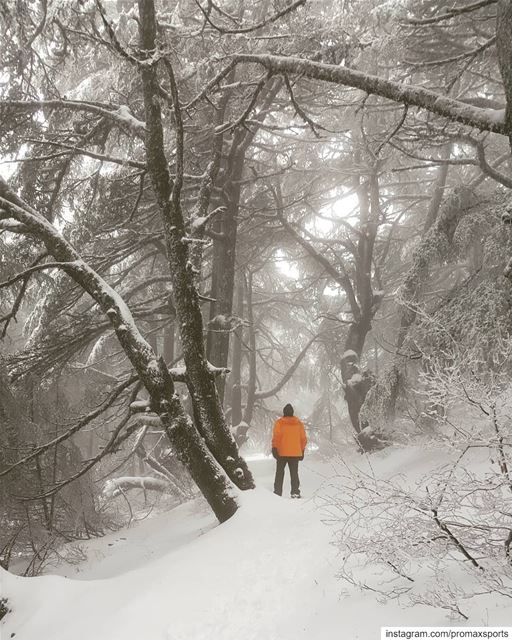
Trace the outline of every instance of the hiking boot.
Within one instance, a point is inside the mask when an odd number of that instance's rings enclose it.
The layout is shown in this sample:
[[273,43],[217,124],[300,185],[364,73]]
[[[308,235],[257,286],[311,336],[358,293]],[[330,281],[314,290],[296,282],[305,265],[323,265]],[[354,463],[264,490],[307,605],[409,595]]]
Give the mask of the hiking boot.
[[291,496],[292,499],[297,499],[301,498],[301,497],[300,493],[292,493]]

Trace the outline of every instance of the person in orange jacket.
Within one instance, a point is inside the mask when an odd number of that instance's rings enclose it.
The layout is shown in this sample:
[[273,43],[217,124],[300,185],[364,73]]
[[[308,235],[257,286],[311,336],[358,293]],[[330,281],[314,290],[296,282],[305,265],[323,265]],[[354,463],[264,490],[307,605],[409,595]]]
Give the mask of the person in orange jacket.
[[291,498],[300,498],[300,485],[298,471],[299,461],[303,460],[307,440],[304,425],[298,418],[294,416],[294,410],[292,405],[288,403],[283,410],[283,417],[279,418],[275,423],[273,431],[272,444],[272,454],[276,461],[276,470],[274,486],[274,493],[280,496],[282,495],[283,483],[286,464],[290,469],[291,486]]

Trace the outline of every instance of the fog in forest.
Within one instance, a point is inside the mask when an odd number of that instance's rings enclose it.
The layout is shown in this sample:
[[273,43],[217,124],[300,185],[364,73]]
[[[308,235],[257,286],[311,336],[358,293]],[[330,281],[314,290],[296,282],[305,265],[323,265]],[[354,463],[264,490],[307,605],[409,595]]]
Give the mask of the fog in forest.
[[[0,11],[0,637],[24,640],[227,640],[364,639],[400,637],[512,637],[512,487],[512,0],[3,0]],[[430,626],[461,635],[406,635]]]

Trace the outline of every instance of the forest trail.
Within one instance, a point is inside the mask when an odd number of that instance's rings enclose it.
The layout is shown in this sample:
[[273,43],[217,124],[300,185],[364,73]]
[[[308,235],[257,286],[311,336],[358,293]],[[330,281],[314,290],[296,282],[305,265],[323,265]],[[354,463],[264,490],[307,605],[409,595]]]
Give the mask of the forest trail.
[[[274,460],[265,458],[249,462],[258,482],[258,489],[241,495],[243,507],[225,524],[220,527],[200,499],[83,545],[89,559],[78,566],[60,565],[56,572],[70,576],[50,575],[28,579],[2,573],[3,596],[8,598],[14,612],[5,618],[2,638],[21,640],[229,640],[290,640],[297,638],[331,640],[336,637],[366,640],[380,637],[380,625],[449,625],[447,613],[424,606],[402,609],[398,601],[379,602],[375,594],[359,590],[335,578],[341,561],[332,542],[333,529],[324,522],[327,512],[324,502],[326,480],[335,474],[336,464],[313,455],[306,459],[300,470],[304,500],[282,499],[272,494]],[[436,454],[414,449],[408,451],[382,452],[372,457],[372,468],[385,476],[398,466],[411,477],[427,469]],[[468,623],[476,626],[487,624],[485,603],[480,603]],[[507,613],[498,611],[492,623],[505,623]],[[363,458],[354,455],[351,464],[364,464]],[[285,493],[290,488],[285,479]]]

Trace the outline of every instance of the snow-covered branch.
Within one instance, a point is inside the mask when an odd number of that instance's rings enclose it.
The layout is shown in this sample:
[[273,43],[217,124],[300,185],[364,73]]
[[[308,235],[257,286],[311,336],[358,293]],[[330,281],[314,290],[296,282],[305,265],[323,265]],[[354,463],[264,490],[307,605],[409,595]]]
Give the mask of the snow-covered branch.
[[507,135],[504,110],[483,109],[443,95],[421,86],[400,83],[342,66],[309,61],[301,58],[259,54],[239,54],[234,56],[234,60],[241,63],[254,63],[264,66],[269,72],[292,74],[358,89],[368,94],[372,94],[411,106],[415,106],[457,122],[482,130]]
[[496,4],[497,0],[479,0],[476,2],[447,9],[432,17],[428,18],[412,18],[407,20],[408,24],[416,26],[424,26],[438,23],[447,20],[449,20],[457,16],[472,12],[491,5]]
[[111,105],[100,105],[96,103],[81,101],[61,99],[54,99],[52,100],[0,100],[0,110],[10,109],[23,112],[36,112],[45,109],[61,109],[89,113],[100,116],[112,121],[121,128],[136,135],[140,138],[143,138],[145,133],[145,124],[133,116],[126,105],[115,107]]
[[306,3],[306,0],[296,0],[275,13],[269,17],[251,26],[234,28],[227,28],[217,24],[212,21],[210,15],[210,7],[214,6],[213,3],[209,3],[209,9],[205,10],[200,3],[199,0],[194,0],[201,11],[207,23],[218,32],[222,34],[244,34],[251,33],[277,21],[282,17],[298,8]]

